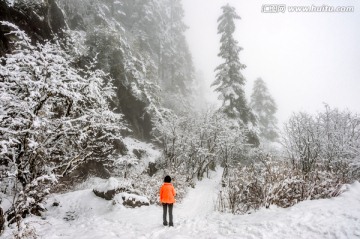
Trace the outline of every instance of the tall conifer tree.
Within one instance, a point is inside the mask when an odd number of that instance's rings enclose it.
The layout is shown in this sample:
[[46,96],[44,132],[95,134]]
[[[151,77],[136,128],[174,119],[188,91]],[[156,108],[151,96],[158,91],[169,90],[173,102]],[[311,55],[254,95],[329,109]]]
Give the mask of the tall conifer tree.
[[270,141],[275,141],[278,136],[277,129],[277,120],[275,116],[277,109],[276,103],[270,94],[267,87],[265,82],[259,77],[254,83],[253,92],[251,98],[250,105],[256,116],[257,120],[257,124],[259,128],[261,137]]
[[212,85],[212,86],[216,86],[215,91],[220,92],[219,99],[223,101],[222,109],[230,118],[239,118],[243,124],[247,124],[250,122],[254,123],[255,119],[248,105],[245,95],[244,87],[246,80],[241,72],[246,66],[240,62],[239,53],[242,49],[242,48],[238,46],[238,42],[234,39],[233,35],[235,31],[235,25],[234,20],[241,18],[235,11],[235,8],[228,4],[222,7],[223,13],[218,19],[218,34],[221,34],[220,44],[221,43],[219,56],[225,61],[215,69],[216,73],[216,78]]

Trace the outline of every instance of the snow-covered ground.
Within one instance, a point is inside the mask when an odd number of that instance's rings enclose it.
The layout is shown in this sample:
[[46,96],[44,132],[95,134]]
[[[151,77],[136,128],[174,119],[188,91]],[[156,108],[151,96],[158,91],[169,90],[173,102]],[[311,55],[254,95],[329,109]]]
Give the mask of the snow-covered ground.
[[[269,209],[263,209],[253,214],[243,215],[222,214],[214,211],[214,204],[216,200],[216,194],[221,174],[220,170],[210,179],[206,179],[198,183],[195,189],[190,189],[186,198],[174,206],[174,220],[175,226],[171,228],[162,226],[162,207],[154,205],[135,209],[131,209],[118,205],[112,205],[111,201],[106,201],[95,196],[91,189],[81,190],[65,194],[53,196],[49,201],[48,210],[46,220],[35,218],[30,219],[36,227],[40,238],[49,239],[68,239],[72,238],[95,239],[103,238],[107,239],[124,238],[174,238],[198,238],[290,238],[360,238],[360,183],[355,183],[349,186],[347,191],[337,198],[302,202],[290,208],[285,209],[273,207]],[[51,206],[54,201],[60,202],[60,206]],[[8,230],[3,237],[9,236]]]

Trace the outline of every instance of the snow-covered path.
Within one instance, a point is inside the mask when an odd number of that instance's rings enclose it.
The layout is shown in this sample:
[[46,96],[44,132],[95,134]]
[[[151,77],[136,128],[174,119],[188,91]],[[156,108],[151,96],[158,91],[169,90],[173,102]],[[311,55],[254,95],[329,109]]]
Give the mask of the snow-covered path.
[[221,179],[222,171],[224,170],[220,169],[210,177],[210,179],[206,178],[196,184],[196,189],[190,189],[186,197],[181,204],[177,205],[176,206],[177,213],[181,219],[185,220],[189,219],[200,218],[204,218],[213,212],[214,212],[214,207],[216,200],[218,191],[219,183]]
[[[264,209],[252,214],[239,216],[218,213],[213,210],[221,173],[220,170],[213,178],[204,180],[198,183],[195,189],[191,189],[182,203],[174,205],[174,220],[175,226],[171,228],[162,226],[162,208],[158,206],[153,206],[131,209],[115,206],[109,202],[95,196],[90,189],[55,196],[62,206],[56,207],[50,207],[46,220],[32,219],[37,221],[36,225],[40,238],[49,239],[90,239],[141,238],[174,239],[195,238],[199,239],[220,238],[318,238],[360,238],[360,182],[350,185],[348,191],[336,198],[312,201],[306,201],[298,204],[293,207],[285,209],[273,207],[269,209]],[[2,238],[8,238],[9,234],[5,233]]]

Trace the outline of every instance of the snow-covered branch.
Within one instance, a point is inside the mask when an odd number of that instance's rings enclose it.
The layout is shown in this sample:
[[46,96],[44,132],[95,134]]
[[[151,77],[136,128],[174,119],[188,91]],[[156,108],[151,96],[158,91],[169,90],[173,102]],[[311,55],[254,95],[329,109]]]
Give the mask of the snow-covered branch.
[[88,68],[80,70],[73,67],[72,57],[61,48],[60,44],[47,42],[24,48],[29,43],[27,35],[11,23],[0,23],[15,29],[9,33],[18,36],[13,53],[1,58],[0,73],[0,144],[1,167],[0,172],[2,178],[6,178],[5,182],[13,187],[13,192],[15,199],[12,211],[8,212],[10,216],[10,222],[19,221],[24,216],[30,213],[36,214],[41,211],[40,203],[56,182],[55,179],[69,173],[81,164],[87,160],[106,160],[113,159],[115,155],[114,142],[122,139],[120,132],[127,128],[120,114],[116,114],[109,109],[108,102],[114,94],[112,85],[106,74],[99,70]]

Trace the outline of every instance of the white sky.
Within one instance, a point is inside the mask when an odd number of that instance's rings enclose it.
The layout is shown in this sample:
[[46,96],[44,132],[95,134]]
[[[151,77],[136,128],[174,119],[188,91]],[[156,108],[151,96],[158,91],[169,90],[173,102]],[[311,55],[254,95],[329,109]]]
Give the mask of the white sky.
[[[306,111],[312,113],[323,109],[323,103],[327,103],[331,106],[360,113],[360,0],[344,0],[340,1],[330,0],[280,0],[182,0],[185,11],[185,21],[189,28],[186,34],[196,69],[202,72],[209,87],[215,76],[214,69],[222,61],[217,56],[220,44],[217,32],[217,19],[221,13],[221,7],[227,3],[235,7],[242,19],[236,22],[237,26],[235,36],[243,50],[240,54],[240,61],[248,67],[242,72],[247,80],[247,97],[250,98],[253,83],[259,76],[267,83],[270,93],[274,98],[278,106],[278,117],[280,121],[284,121],[295,111]],[[304,5],[355,6],[355,11],[351,13],[284,13],[261,13],[262,5],[271,3],[284,4],[288,6]],[[216,99],[217,95],[209,88],[208,98]]]

